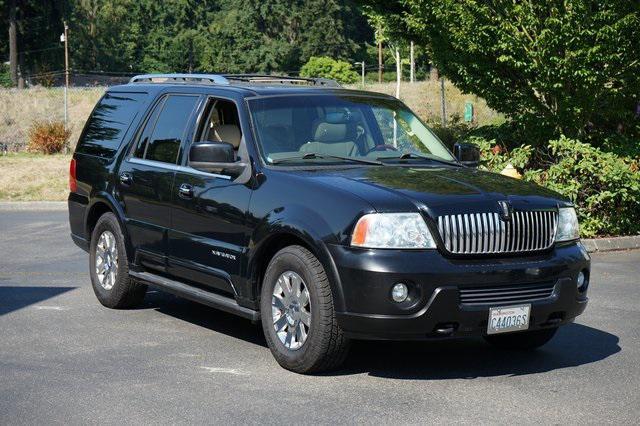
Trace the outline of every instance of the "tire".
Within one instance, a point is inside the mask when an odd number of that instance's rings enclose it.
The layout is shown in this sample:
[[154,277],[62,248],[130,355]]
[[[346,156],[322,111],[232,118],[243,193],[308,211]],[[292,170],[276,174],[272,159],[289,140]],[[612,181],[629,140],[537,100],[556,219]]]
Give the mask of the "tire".
[[[349,342],[338,325],[335,313],[331,288],[323,266],[313,254],[301,246],[290,246],[281,250],[271,259],[264,277],[261,293],[261,316],[264,333],[267,343],[276,361],[285,369],[304,374],[321,372],[338,368],[343,362],[348,354]],[[289,300],[289,307],[293,303],[294,308],[282,311],[272,307],[275,299],[274,291],[281,291],[283,296],[282,301]],[[297,279],[302,279],[302,286],[298,286],[301,296],[295,300],[293,296],[285,297],[282,285],[296,287]],[[278,335],[275,326],[282,327],[284,317],[287,323]],[[304,288],[308,294],[308,303],[305,303]],[[290,333],[293,337],[289,340],[290,348],[286,343]],[[280,315],[287,311],[290,316]],[[295,310],[296,302],[300,313]],[[284,342],[280,339],[285,332]],[[289,321],[296,321],[293,327]],[[306,339],[302,338],[302,334],[306,334]],[[304,311],[310,316],[305,317]],[[308,328],[304,319],[309,323]],[[300,328],[299,334],[296,327]]]
[[554,328],[545,329],[521,332],[517,332],[499,335],[488,335],[484,337],[487,342],[502,349],[513,350],[521,350],[523,351],[536,349],[548,343],[554,336],[559,328]]
[[[93,290],[100,303],[106,307],[119,309],[130,308],[140,305],[144,298],[147,286],[133,281],[129,276],[128,260],[122,232],[118,221],[113,213],[105,213],[98,220],[91,235],[90,248],[90,261],[89,266]],[[101,262],[112,266],[101,270],[111,272],[99,274],[96,261],[99,257]],[[105,257],[97,252],[105,253],[112,246],[116,247],[115,256],[109,256],[109,260],[105,261]]]

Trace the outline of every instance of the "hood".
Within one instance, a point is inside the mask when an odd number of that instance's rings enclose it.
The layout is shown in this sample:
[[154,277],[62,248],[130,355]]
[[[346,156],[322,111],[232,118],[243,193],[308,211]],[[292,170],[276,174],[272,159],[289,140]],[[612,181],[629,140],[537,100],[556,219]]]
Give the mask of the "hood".
[[545,208],[553,208],[569,203],[562,196],[535,184],[471,168],[451,167],[431,167],[386,166],[331,170],[324,169],[304,172],[309,177],[325,184],[338,187],[366,200],[378,211],[392,211],[405,210],[407,202],[421,209],[425,209],[436,215],[476,211],[494,211],[497,207],[497,201],[504,200],[509,201],[515,209],[527,210]]

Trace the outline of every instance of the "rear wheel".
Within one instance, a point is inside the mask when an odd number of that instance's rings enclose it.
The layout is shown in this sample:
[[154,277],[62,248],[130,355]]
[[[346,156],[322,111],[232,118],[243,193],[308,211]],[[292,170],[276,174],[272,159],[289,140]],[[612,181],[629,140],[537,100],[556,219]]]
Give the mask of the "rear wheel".
[[141,304],[146,292],[146,285],[138,284],[130,278],[126,251],[123,235],[116,217],[111,213],[105,213],[98,220],[92,233],[90,247],[90,272],[93,289],[100,303],[109,308],[127,308]]
[[264,333],[271,352],[279,364],[286,369],[300,373],[313,373],[336,368],[342,364],[348,352],[349,342],[337,324],[330,285],[324,269],[316,257],[306,249],[300,246],[291,246],[283,249],[276,254],[268,265],[263,282],[261,296],[261,316]]
[[516,350],[532,350],[540,347],[547,343],[553,338],[557,331],[557,328],[545,329],[510,333],[504,334],[492,335],[488,335],[484,337],[486,341],[495,346],[503,349]]

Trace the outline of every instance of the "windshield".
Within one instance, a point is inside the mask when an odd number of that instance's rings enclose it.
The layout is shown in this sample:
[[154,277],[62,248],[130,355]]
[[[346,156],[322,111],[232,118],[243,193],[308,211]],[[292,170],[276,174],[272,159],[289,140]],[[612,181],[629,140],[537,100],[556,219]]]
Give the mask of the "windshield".
[[[263,157],[268,164],[277,164],[283,162],[354,162],[358,160],[377,160],[388,162],[403,160],[422,161],[456,161],[451,154],[431,131],[400,101],[364,96],[336,95],[311,95],[307,96],[281,96],[250,99],[249,106],[254,126]],[[357,162],[375,164],[376,161]]]

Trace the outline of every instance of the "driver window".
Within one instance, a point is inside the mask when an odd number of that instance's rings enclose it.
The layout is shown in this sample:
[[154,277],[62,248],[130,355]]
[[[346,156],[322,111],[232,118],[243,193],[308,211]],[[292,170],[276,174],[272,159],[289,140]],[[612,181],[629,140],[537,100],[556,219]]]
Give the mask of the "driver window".
[[197,141],[209,141],[230,143],[237,152],[240,145],[242,135],[237,108],[234,102],[223,99],[210,99],[208,103],[203,116],[205,118],[199,132]]

